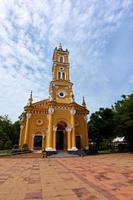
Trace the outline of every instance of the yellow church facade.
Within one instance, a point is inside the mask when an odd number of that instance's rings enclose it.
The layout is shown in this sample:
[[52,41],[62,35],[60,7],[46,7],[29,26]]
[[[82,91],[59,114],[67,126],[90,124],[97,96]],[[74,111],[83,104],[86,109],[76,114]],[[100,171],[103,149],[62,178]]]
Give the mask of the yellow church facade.
[[73,84],[70,80],[69,67],[69,54],[68,49],[64,50],[60,44],[59,48],[56,47],[53,54],[52,80],[49,86],[49,98],[38,102],[33,103],[32,92],[30,96],[28,103],[24,108],[24,112],[22,114],[20,118],[20,132],[19,147],[22,148],[26,143],[31,150],[40,148],[46,151],[55,151],[59,150],[76,151],[81,148],[85,148],[88,149],[88,135],[87,120],[87,116],[89,112],[86,107],[84,99],[82,105],[77,104],[74,99],[73,90],[72,88]]

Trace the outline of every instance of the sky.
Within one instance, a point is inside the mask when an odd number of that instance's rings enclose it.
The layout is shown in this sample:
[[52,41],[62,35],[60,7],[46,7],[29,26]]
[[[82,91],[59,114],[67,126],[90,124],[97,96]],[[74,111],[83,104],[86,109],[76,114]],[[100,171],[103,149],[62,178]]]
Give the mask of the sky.
[[48,89],[52,76],[52,56],[55,47],[62,43],[62,47],[69,50],[70,54],[70,74],[71,80],[74,84],[73,88],[76,102],[81,104],[83,96],[85,96],[85,100],[90,113],[94,112],[101,107],[109,107],[122,97],[120,95],[133,93],[133,0],[46,0],[0,0],[0,115],[8,115],[12,121],[18,120],[18,116],[23,112],[23,108],[27,103],[31,89],[33,92],[33,102],[48,98]]

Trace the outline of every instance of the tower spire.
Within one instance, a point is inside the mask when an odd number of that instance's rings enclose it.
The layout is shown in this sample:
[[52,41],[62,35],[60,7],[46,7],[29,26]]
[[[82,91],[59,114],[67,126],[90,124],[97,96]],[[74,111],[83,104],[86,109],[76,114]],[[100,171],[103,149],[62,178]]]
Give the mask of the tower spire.
[[32,103],[33,99],[32,95],[32,91],[31,90],[30,96],[28,100],[28,104],[26,105],[30,106]]
[[82,106],[86,108],[86,105],[84,95],[83,98]]

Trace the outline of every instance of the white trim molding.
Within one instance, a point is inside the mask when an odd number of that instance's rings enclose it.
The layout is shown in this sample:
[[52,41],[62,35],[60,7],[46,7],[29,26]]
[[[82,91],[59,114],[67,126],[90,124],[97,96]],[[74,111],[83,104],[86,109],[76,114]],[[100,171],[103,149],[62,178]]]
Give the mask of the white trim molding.
[[57,130],[57,126],[53,126],[53,131],[56,132]]
[[50,107],[48,109],[48,114],[50,114],[50,115],[54,113],[54,108]]
[[51,147],[48,147],[44,150],[49,151],[55,151],[57,150]]
[[87,123],[88,117],[87,116],[88,115],[84,116],[84,119]]
[[73,128],[67,127],[64,129],[69,133],[71,133],[72,129]]
[[20,129],[23,130],[24,126],[25,125],[20,125]]
[[78,150],[77,147],[72,147],[71,151],[77,151]]
[[26,115],[29,120],[31,117],[31,113],[27,113]]
[[71,114],[74,115],[76,114],[76,111],[73,107],[70,111]]

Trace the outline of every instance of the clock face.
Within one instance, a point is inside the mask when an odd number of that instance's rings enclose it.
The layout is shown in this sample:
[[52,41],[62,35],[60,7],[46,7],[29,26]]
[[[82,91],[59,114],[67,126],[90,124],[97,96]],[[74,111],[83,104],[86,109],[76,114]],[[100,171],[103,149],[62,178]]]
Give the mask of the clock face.
[[59,97],[63,98],[64,96],[65,98],[65,92],[63,91],[61,91],[58,93]]

